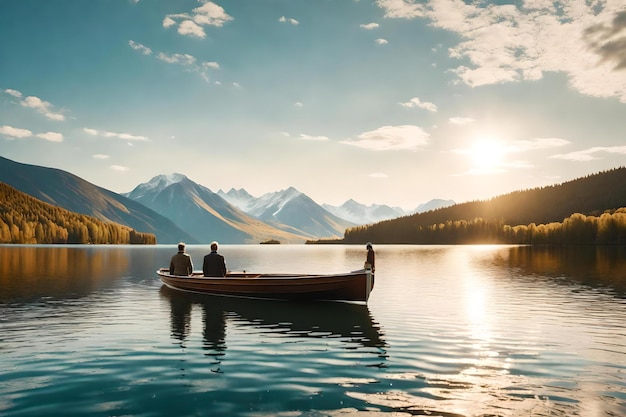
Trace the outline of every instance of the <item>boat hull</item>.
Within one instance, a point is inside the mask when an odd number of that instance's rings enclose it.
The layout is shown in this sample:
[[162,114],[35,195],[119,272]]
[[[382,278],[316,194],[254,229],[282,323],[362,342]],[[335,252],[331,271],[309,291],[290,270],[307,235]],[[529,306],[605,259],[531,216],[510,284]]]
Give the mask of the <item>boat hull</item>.
[[286,300],[325,300],[367,302],[370,293],[373,288],[373,274],[364,270],[342,274],[324,275],[308,275],[231,273],[224,277],[203,277],[202,273],[196,272],[190,276],[178,276],[170,275],[168,268],[162,268],[156,272],[164,284],[173,289],[198,293],[251,298],[260,298]]

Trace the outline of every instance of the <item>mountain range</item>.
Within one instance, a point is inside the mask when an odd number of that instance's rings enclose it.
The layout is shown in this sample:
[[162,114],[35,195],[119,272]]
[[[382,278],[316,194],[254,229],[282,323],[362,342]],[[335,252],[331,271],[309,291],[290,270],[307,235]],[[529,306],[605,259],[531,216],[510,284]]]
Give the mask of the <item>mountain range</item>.
[[[182,240],[188,243],[205,243],[215,240],[225,243],[257,243],[267,240],[276,240],[286,243],[301,243],[310,239],[342,237],[346,228],[407,215],[401,208],[375,204],[367,206],[348,199],[342,206],[320,205],[293,187],[255,197],[243,189],[213,192],[208,188],[192,181],[183,174],[160,175],[135,187],[131,192],[118,194],[95,185],[63,170],[19,163],[0,157],[0,181],[43,201],[77,213],[90,215],[102,220],[126,225],[138,231],[155,234],[158,243],[174,243]],[[437,208],[455,203],[447,200],[435,200],[419,207],[415,210]]]
[[92,216],[104,221],[122,224],[144,233],[153,233],[159,243],[172,243],[182,240],[192,243],[199,243],[195,239],[181,229],[169,219],[135,201],[90,183],[77,176],[62,170],[20,163],[0,157],[0,180],[16,189],[45,202],[78,213]]

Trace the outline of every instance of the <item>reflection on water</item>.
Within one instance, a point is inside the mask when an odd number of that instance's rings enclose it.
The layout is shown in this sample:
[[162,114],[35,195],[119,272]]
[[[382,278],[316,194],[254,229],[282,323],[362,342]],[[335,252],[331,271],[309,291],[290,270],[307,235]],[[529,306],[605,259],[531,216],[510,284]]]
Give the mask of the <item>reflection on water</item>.
[[104,250],[97,246],[22,246],[0,245],[0,302],[35,299],[40,297],[65,298],[69,296],[78,297],[86,295],[95,289],[110,285],[127,271],[129,266],[129,251],[123,246],[108,248]]
[[241,326],[247,326],[257,329],[271,329],[273,334],[279,334],[283,337],[304,337],[337,338],[366,347],[384,348],[385,344],[381,329],[374,322],[366,305],[330,302],[293,302],[245,299],[194,294],[174,290],[162,285],[160,295],[170,303],[171,323],[171,336],[182,342],[186,341],[191,331],[192,306],[197,305],[202,311],[204,349],[220,352],[226,349],[225,341],[227,322]]
[[564,278],[568,281],[593,287],[605,287],[610,288],[623,295],[626,294],[626,246],[567,246],[563,247],[555,246],[523,246],[509,248],[508,266],[524,269],[525,274],[537,274]]
[[[10,417],[61,415],[69,417],[270,416],[356,416],[537,417],[613,417],[626,415],[626,299],[624,295],[624,248],[547,248],[500,246],[377,246],[377,283],[367,306],[337,303],[291,303],[195,295],[163,288],[154,270],[166,264],[176,247],[159,245],[150,247],[84,246],[52,247],[0,246],[0,415]],[[363,247],[332,245],[222,245],[230,268],[266,271],[343,271],[363,263]],[[191,245],[187,250],[198,261],[210,248]]]

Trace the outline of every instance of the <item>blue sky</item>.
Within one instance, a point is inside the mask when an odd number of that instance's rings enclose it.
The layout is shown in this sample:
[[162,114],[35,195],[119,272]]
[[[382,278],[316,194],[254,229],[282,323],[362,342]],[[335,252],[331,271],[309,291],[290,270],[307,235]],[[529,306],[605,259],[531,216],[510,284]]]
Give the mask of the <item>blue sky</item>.
[[354,0],[226,0],[206,1],[114,0],[1,0],[0,5],[0,156],[20,162],[63,169],[114,192],[126,192],[156,175],[179,172],[212,190],[242,188],[257,196],[294,186],[320,203],[341,204],[350,197],[364,204],[378,203],[412,208],[435,197],[461,202],[489,198],[513,191],[558,183],[626,164],[626,7],[623,0],[568,1]]

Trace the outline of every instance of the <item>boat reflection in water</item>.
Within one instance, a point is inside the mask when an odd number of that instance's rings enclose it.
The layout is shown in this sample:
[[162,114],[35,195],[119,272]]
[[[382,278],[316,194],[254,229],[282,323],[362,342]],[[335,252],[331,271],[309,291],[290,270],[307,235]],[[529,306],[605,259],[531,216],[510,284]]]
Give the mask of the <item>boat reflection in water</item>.
[[381,330],[373,320],[366,305],[360,304],[329,302],[298,302],[236,298],[180,292],[163,285],[160,290],[161,296],[170,302],[171,312],[171,336],[184,343],[190,335],[192,310],[194,306],[200,307],[202,311],[204,349],[214,350],[217,355],[227,348],[225,342],[227,320],[245,326],[261,329],[271,328],[273,335],[279,334],[283,337],[294,337],[339,338],[343,341],[367,348],[384,348],[385,344]]

